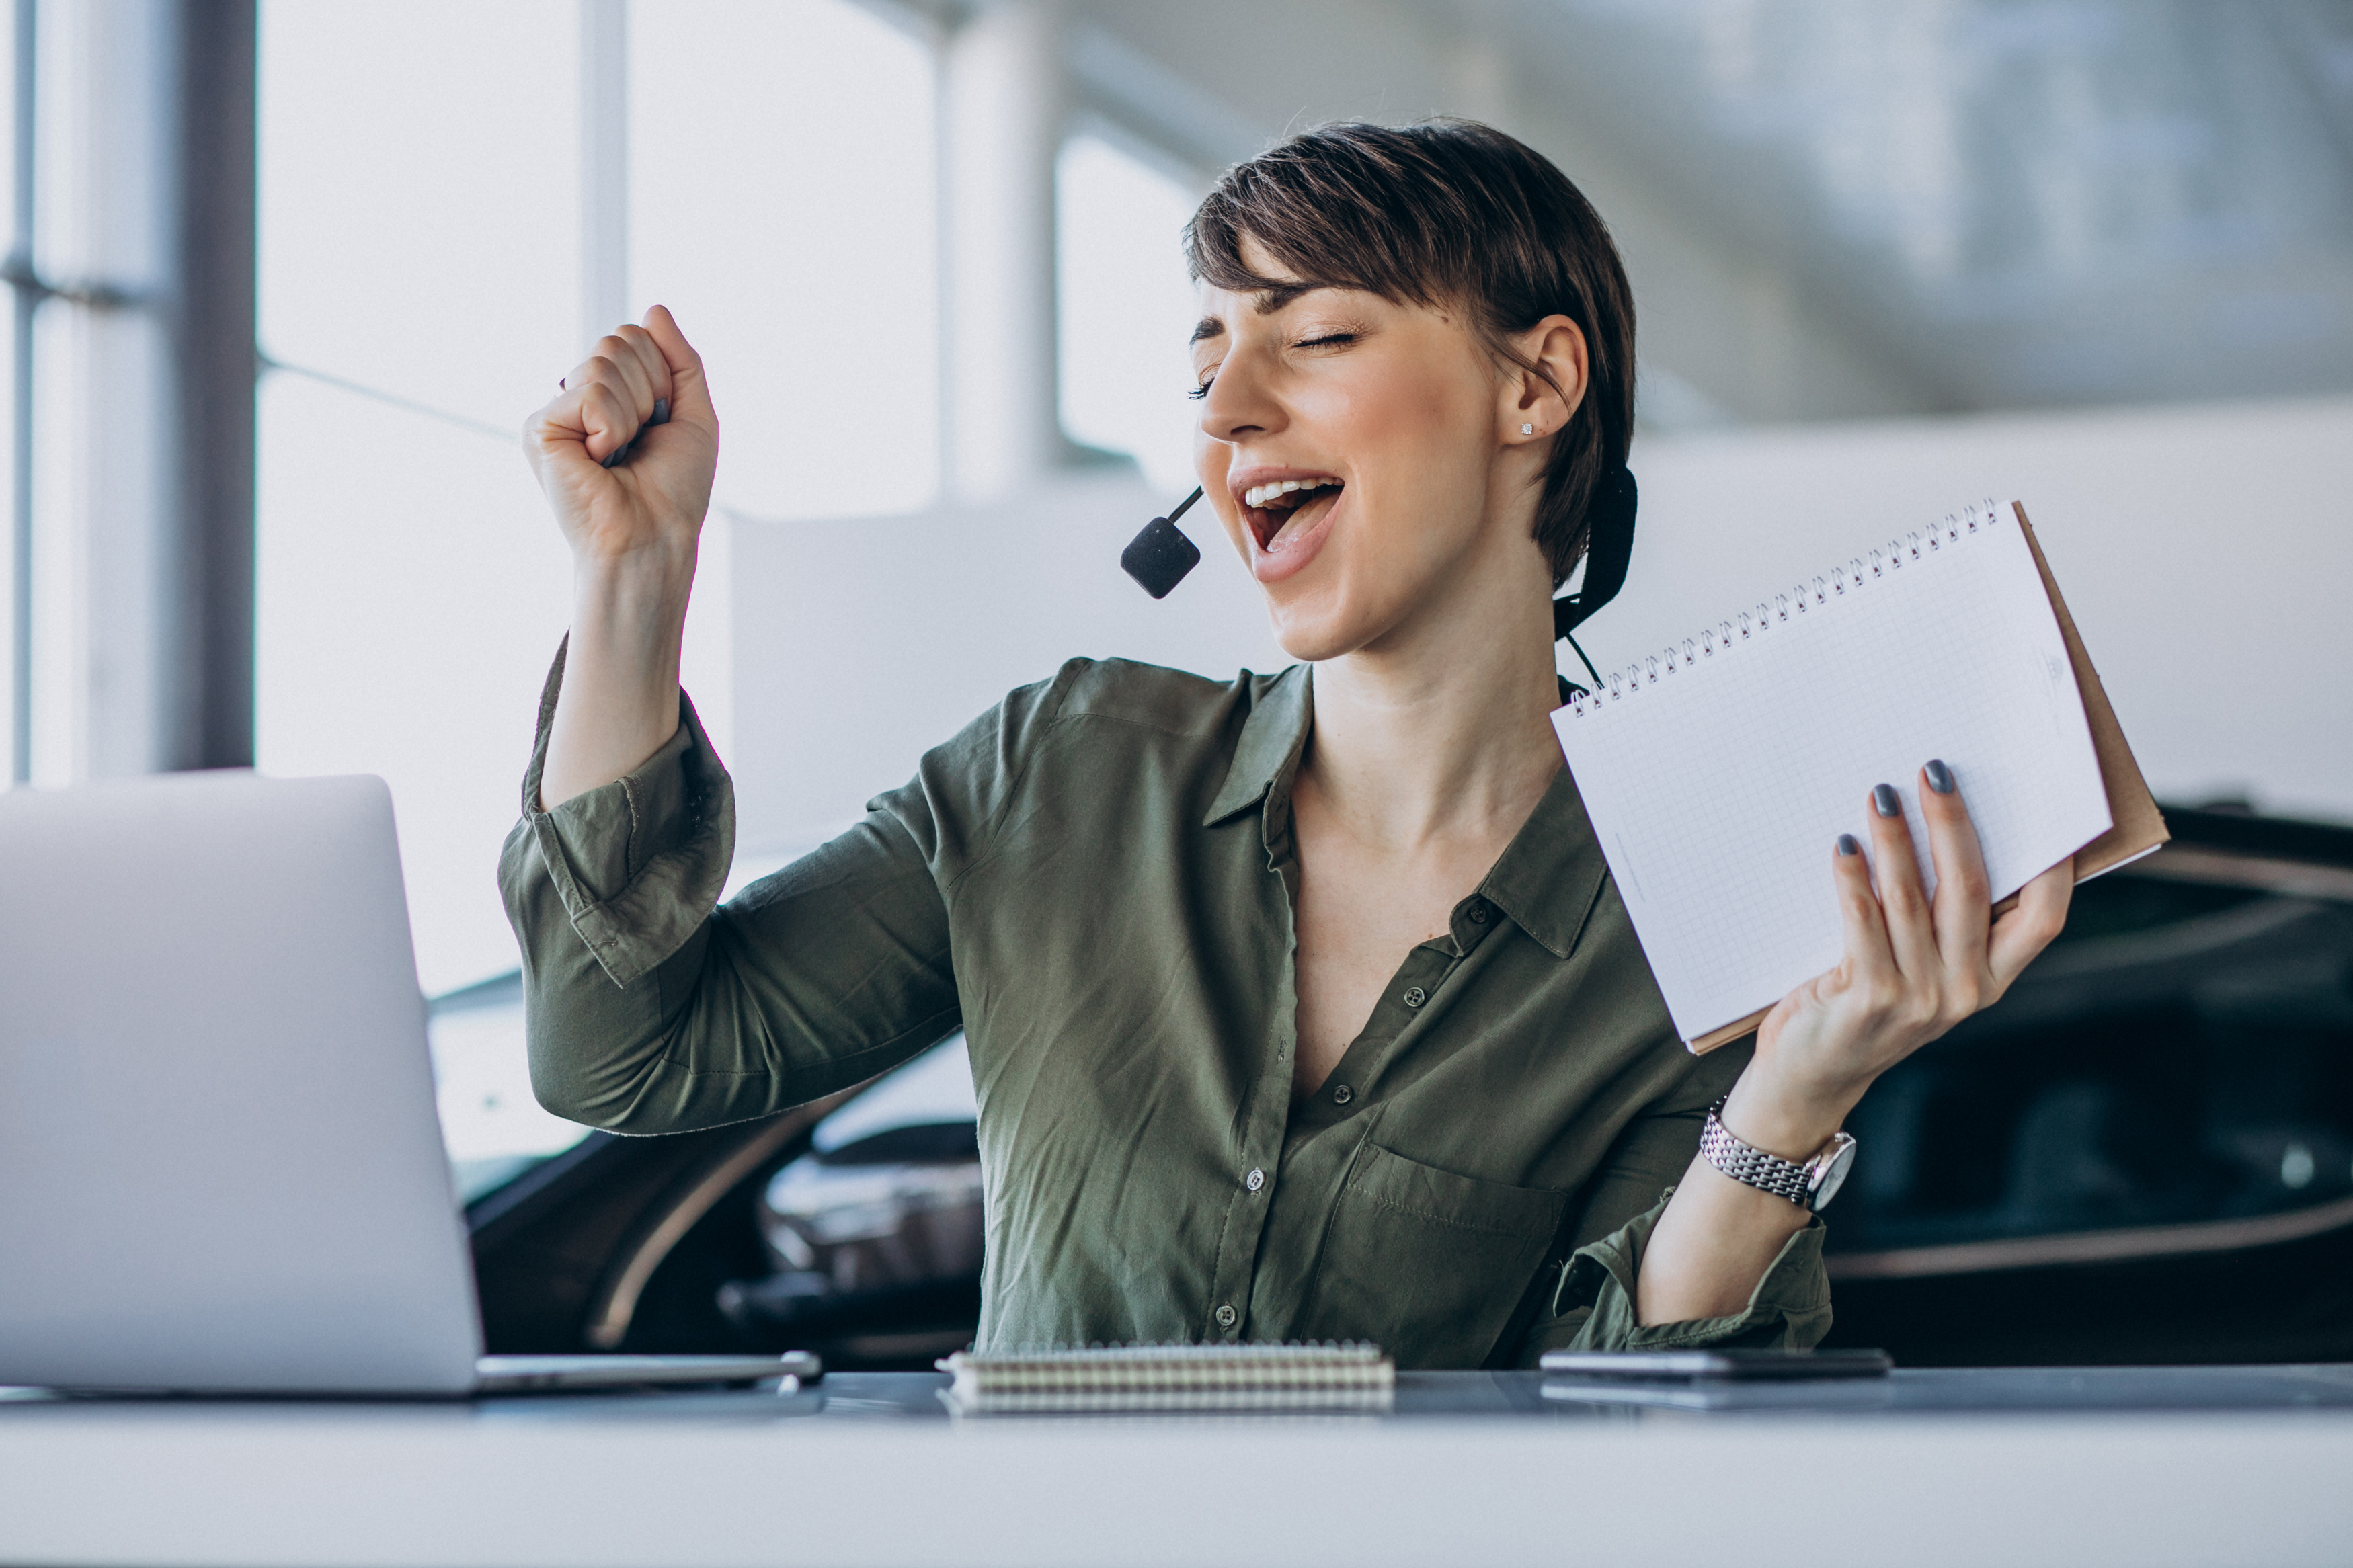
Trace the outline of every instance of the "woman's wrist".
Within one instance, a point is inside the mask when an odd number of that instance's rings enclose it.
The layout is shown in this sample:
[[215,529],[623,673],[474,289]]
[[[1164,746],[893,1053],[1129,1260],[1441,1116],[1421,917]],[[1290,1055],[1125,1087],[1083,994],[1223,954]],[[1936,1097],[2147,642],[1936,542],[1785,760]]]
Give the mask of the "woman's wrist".
[[690,535],[679,541],[659,540],[617,551],[575,549],[573,577],[575,609],[604,607],[617,611],[641,613],[674,604],[681,616],[691,592],[698,554],[696,541]]
[[1859,1089],[1852,1094],[1830,1093],[1788,1083],[1754,1063],[1735,1085],[1719,1116],[1725,1127],[1746,1144],[1795,1163],[1810,1158],[1838,1132],[1862,1095]]
[[572,626],[574,660],[594,649],[621,666],[637,668],[651,678],[667,667],[673,677],[693,582],[696,554],[691,545],[681,552],[654,549],[617,556],[580,556],[575,563]]

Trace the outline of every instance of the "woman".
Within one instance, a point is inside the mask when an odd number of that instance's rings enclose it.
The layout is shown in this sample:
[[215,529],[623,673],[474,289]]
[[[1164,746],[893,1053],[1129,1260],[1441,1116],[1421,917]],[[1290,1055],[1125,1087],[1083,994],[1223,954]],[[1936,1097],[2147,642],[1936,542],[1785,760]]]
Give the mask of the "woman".
[[1873,1077],[1997,995],[2061,926],[2071,878],[2057,867],[1992,922],[1975,837],[1948,771],[1929,763],[1919,793],[1940,879],[1929,901],[1894,790],[1877,792],[1868,854],[1850,837],[1823,850],[1846,930],[1844,961],[1778,1005],[1750,1044],[1693,1058],[1677,1043],[1546,719],[1558,702],[1552,597],[1585,548],[1588,506],[1623,467],[1632,418],[1633,318],[1622,271],[1600,219],[1547,161],[1493,130],[1455,123],[1320,129],[1229,171],[1187,230],[1204,313],[1195,335],[1200,482],[1297,666],[1223,684],[1127,662],[1075,660],[940,746],[854,830],[714,911],[733,849],[730,784],[678,685],[680,639],[718,436],[699,360],[663,310],[605,340],[529,426],[531,456],[575,556],[575,618],[549,689],[501,882],[526,957],[534,1083],[558,1113],[624,1132],[668,1132],[769,1113],[871,1078],[963,1026],[976,1075],[988,1224],[980,1343],[1370,1338],[1409,1367],[1525,1364],[1546,1348],[1812,1344],[1830,1323],[1819,1218],[1752,1180],[1818,1161]]

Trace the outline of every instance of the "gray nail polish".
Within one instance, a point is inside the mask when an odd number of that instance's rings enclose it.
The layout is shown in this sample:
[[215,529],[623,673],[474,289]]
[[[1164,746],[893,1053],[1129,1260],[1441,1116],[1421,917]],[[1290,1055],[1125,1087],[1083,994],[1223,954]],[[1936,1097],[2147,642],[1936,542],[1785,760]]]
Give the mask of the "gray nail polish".
[[1837,853],[1841,857],[1851,857],[1860,853],[1860,843],[1852,834],[1841,834],[1837,837],[1836,844]]
[[1883,818],[1892,818],[1901,816],[1902,807],[1900,798],[1890,784],[1883,784],[1874,786],[1873,793],[1873,805],[1878,815]]
[[656,398],[648,422],[649,426],[659,426],[666,424],[670,418],[670,407],[668,398]]
[[1950,795],[1954,789],[1954,779],[1947,764],[1940,760],[1931,760],[1925,765],[1924,772],[1930,788],[1938,795]]
[[617,447],[601,461],[601,466],[609,468],[618,465],[627,458],[629,448],[626,443]]

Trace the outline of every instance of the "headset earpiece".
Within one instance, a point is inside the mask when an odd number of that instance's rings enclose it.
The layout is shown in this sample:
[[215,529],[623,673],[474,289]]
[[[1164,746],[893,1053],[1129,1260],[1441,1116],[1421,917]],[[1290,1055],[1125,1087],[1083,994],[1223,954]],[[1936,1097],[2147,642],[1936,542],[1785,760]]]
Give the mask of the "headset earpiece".
[[1577,592],[1554,600],[1556,638],[1565,637],[1617,595],[1623,584],[1630,563],[1639,497],[1638,485],[1630,470],[1620,468],[1603,480],[1588,506],[1588,538],[1584,578]]

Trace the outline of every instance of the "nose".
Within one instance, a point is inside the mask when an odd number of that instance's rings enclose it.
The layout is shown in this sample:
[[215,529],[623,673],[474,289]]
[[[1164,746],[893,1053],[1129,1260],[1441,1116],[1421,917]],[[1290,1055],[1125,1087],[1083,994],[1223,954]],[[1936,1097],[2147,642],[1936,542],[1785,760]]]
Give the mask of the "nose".
[[1237,346],[1221,363],[1204,399],[1199,428],[1213,440],[1233,443],[1251,436],[1270,434],[1281,428],[1285,419],[1279,401],[1274,397],[1256,353]]

